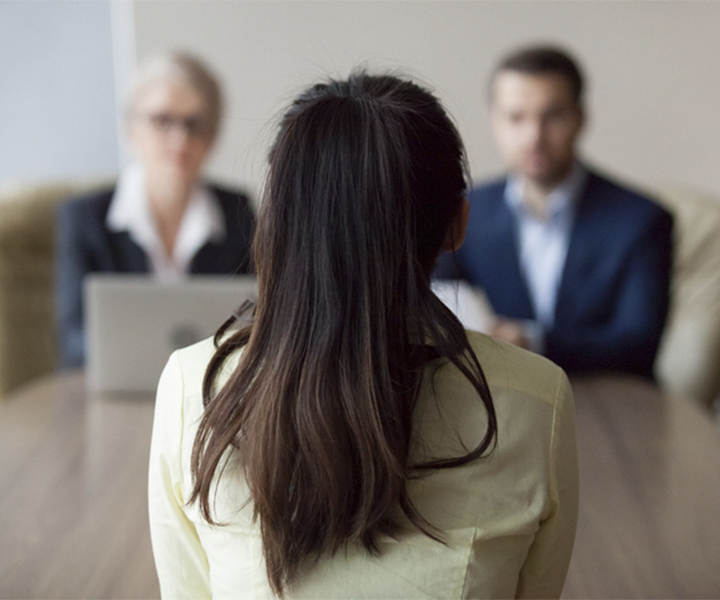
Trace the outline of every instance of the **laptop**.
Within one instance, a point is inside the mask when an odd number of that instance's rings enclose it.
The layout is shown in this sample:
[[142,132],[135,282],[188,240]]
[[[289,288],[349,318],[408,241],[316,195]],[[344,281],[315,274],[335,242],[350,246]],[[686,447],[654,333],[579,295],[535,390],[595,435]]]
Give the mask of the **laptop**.
[[256,278],[247,276],[196,275],[176,282],[161,282],[149,276],[111,273],[95,273],[87,276],[84,285],[86,344],[86,380],[89,389],[104,392],[146,393],[155,391],[161,373],[172,352],[213,335],[223,322],[247,300],[255,300],[257,293]]

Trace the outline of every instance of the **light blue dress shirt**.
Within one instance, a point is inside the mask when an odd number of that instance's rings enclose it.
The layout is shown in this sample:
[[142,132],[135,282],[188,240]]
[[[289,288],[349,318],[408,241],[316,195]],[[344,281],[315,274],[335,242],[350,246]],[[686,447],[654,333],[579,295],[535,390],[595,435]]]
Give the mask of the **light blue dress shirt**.
[[577,201],[587,177],[587,172],[581,164],[575,163],[568,177],[550,192],[546,200],[548,207],[548,217],[547,221],[539,219],[528,210],[524,202],[524,178],[514,175],[509,176],[505,191],[505,199],[514,217],[520,266],[537,316],[537,321],[526,323],[526,333],[532,350],[542,351],[544,332],[553,326],[554,322],[556,301],[567,254]]

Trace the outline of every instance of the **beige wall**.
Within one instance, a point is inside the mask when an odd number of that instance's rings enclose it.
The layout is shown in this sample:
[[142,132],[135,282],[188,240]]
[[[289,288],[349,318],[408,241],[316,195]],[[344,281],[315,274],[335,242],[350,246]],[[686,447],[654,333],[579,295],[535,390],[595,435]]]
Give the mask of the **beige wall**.
[[670,1],[666,2],[494,1],[229,1],[208,1],[135,2],[135,32],[138,57],[175,46],[190,49],[205,57],[223,77],[231,100],[223,136],[208,168],[215,177],[242,183],[255,194],[262,179],[265,152],[273,131],[269,123],[295,92],[324,74],[345,75],[354,65],[405,70],[432,84],[457,120],[467,145],[475,180],[497,172],[502,168],[486,120],[485,99],[486,79],[495,60],[509,48],[528,41],[553,40],[569,46],[582,61],[588,74],[590,123],[583,142],[583,154],[591,162],[637,184],[677,183],[720,193],[720,32],[720,2]]

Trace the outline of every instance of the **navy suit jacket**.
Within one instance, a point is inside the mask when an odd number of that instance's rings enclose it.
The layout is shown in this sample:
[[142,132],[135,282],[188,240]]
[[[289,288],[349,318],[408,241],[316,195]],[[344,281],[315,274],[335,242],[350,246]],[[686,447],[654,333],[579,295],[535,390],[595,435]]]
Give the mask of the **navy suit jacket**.
[[[83,280],[86,274],[94,272],[145,273],[149,271],[148,258],[145,253],[131,238],[127,232],[110,232],[106,226],[106,217],[115,189],[109,189],[98,193],[72,200],[62,204],[58,212],[56,242],[56,302],[61,363],[65,367],[78,367],[84,364],[83,293]],[[250,252],[255,222],[249,200],[239,193],[212,185],[208,187],[218,200],[223,213],[226,231],[226,237],[220,243],[209,242],[200,249],[191,261],[190,272],[197,274],[244,274],[251,270]]]
[[[652,378],[654,361],[668,311],[672,247],[672,216],[657,204],[590,171],[579,200],[556,302],[554,327],[545,334],[545,355],[569,372],[606,371],[624,371]],[[441,261],[438,277],[460,277],[484,289],[496,314],[515,319],[536,319],[533,303],[520,267],[514,218],[504,198],[506,178],[473,189],[469,196],[471,209],[465,242],[457,252],[454,266],[446,255]]]

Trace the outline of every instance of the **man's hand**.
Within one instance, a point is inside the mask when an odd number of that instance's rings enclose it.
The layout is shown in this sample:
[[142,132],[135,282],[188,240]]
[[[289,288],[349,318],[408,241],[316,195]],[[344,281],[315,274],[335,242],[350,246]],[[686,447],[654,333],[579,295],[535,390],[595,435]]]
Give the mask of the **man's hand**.
[[490,335],[495,338],[518,346],[529,350],[529,341],[525,334],[525,329],[523,323],[519,321],[498,317],[490,329]]

